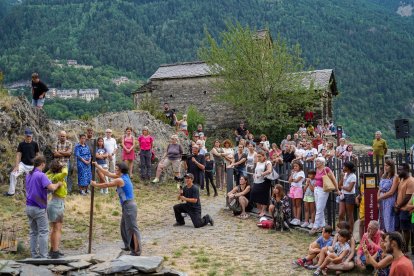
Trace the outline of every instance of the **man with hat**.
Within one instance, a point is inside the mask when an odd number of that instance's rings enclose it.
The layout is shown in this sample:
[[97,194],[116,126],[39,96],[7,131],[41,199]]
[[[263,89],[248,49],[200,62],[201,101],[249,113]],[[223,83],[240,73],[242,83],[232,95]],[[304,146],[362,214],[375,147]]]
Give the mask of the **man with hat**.
[[208,224],[209,222],[212,227],[214,225],[214,221],[208,214],[201,218],[201,207],[198,187],[195,185],[193,185],[194,175],[190,173],[186,173],[184,177],[186,186],[180,190],[180,195],[176,198],[184,203],[174,205],[173,209],[175,214],[176,222],[173,226],[181,226],[185,224],[184,217],[183,219],[182,213],[187,213],[190,217],[192,221],[195,228],[199,228],[204,226]]
[[49,90],[47,86],[41,81],[40,80],[38,73],[33,73],[32,76],[32,84],[31,82],[32,90],[32,105],[37,108],[42,109],[43,105],[44,105],[45,97],[46,92]]
[[35,157],[39,155],[39,147],[37,143],[33,139],[33,133],[30,129],[26,129],[24,133],[25,134],[25,138],[23,142],[19,143],[17,150],[15,165],[14,169],[10,175],[10,184],[8,192],[4,193],[5,196],[14,196],[17,182],[17,178],[23,173],[27,173],[33,170],[33,161]]

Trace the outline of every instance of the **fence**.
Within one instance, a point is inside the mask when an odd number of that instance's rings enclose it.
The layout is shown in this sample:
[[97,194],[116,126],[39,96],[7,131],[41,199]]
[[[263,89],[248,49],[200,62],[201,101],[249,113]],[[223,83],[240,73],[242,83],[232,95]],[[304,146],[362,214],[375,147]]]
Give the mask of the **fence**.
[[[334,157],[327,160],[326,165],[328,167],[332,170],[338,182],[339,182],[339,177],[342,171],[344,161],[350,161],[354,163],[356,170],[357,182],[356,190],[359,190],[359,175],[365,173],[376,173],[379,180],[383,172],[383,165],[386,159],[393,159],[397,168],[401,163],[408,163],[412,172],[414,168],[414,160],[412,154],[392,153],[390,155],[381,158],[365,155],[355,156],[355,158],[341,159]],[[329,196],[325,210],[325,216],[329,225],[333,226],[334,230],[338,214],[338,210],[336,200],[336,194],[332,191]],[[278,182],[283,185],[286,193],[288,195],[290,187],[288,180],[292,167],[290,163],[285,163],[280,165],[276,165],[274,168],[280,175]],[[303,165],[305,176],[309,170],[315,170],[315,163],[312,161],[305,161]],[[354,216],[357,219],[358,208],[356,206]],[[304,210],[302,205],[302,217],[303,219]]]

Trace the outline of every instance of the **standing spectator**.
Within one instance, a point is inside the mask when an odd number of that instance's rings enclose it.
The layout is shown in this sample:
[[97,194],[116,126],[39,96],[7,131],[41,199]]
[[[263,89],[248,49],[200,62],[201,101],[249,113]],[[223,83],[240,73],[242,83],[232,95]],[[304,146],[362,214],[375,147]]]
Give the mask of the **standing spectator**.
[[360,245],[357,251],[356,262],[356,267],[357,265],[360,269],[365,270],[366,268],[366,258],[362,245],[365,245],[370,255],[373,255],[377,253],[380,248],[381,231],[379,229],[379,224],[377,221],[371,220],[373,221],[370,221],[367,228],[367,232],[363,234],[361,241],[360,240]]
[[112,137],[112,130],[110,129],[106,129],[105,134],[106,132],[106,137],[102,138],[104,139],[104,146],[108,154],[108,170],[112,173],[114,173],[116,161],[116,155],[118,148],[116,139]]
[[287,139],[282,140],[280,147],[280,148],[284,154],[288,149],[289,144],[290,145],[291,140],[291,136],[289,133],[286,138]]
[[230,191],[227,195],[229,199],[230,200],[234,198],[236,198],[241,208],[241,212],[237,213],[233,212],[234,216],[239,215],[238,217],[242,219],[248,219],[248,215],[245,211],[249,212],[251,211],[253,207],[250,203],[249,198],[250,200],[250,193],[251,187],[246,176],[241,176],[240,179],[239,184]]
[[31,88],[32,96],[32,105],[37,108],[42,109],[45,101],[45,95],[48,90],[49,90],[47,86],[40,80],[38,73],[33,73],[32,76]]
[[309,135],[309,137],[314,137],[315,135],[315,133],[313,125],[310,123],[309,123],[307,127],[307,135]]
[[140,169],[141,179],[144,180],[150,180],[151,176],[151,163],[152,151],[154,139],[152,136],[150,136],[148,127],[144,126],[142,130],[142,136],[141,134],[138,138],[138,142],[140,147]]
[[300,138],[298,133],[294,133],[293,140],[293,142],[295,143],[295,147],[296,145],[297,147],[300,142]]
[[364,175],[368,172],[360,172],[359,177],[359,192],[355,202],[356,204],[359,208],[359,222],[360,220],[359,229],[359,238],[361,241],[364,232],[365,224],[365,206],[364,191],[365,187],[364,180]]
[[341,145],[337,146],[336,151],[336,156],[339,158],[341,158],[343,153],[345,152],[347,147],[345,138],[340,138],[339,140],[339,144]]
[[246,137],[247,131],[248,131],[245,126],[244,123],[245,122],[240,122],[240,123],[239,127],[235,130],[236,140],[237,144],[241,139],[245,139]]
[[399,164],[397,173],[400,179],[400,182],[398,186],[398,190],[397,199],[395,203],[394,210],[398,215],[397,224],[396,230],[401,231],[403,235],[405,242],[407,246],[406,250],[408,251],[408,247],[410,243],[411,227],[410,215],[408,210],[406,206],[414,192],[414,177],[411,176],[410,171],[409,165],[406,163],[404,163],[400,165]]
[[175,111],[174,109],[170,109],[168,103],[164,103],[164,113],[166,117],[169,122],[170,126],[175,126],[177,121],[177,117],[176,116]]
[[323,187],[323,176],[328,174],[328,176],[334,184],[339,195],[338,186],[334,175],[330,168],[325,166],[326,160],[322,157],[318,157],[315,161],[316,168],[315,183],[315,187],[314,192],[316,208],[316,213],[314,225],[310,232],[311,236],[317,232],[321,232],[323,227],[325,226],[325,218],[324,214],[327,201],[329,196],[329,192],[324,192]]
[[63,218],[64,214],[64,200],[67,195],[67,183],[64,181],[68,174],[68,168],[59,161],[60,160],[54,159],[50,165],[50,168],[46,175],[50,181],[54,184],[60,183],[60,187],[52,192],[52,197],[48,204],[47,209],[48,218],[51,225],[51,233],[50,237],[51,243],[51,251],[49,254],[52,259],[56,259],[63,255],[59,250],[59,246],[61,238]]
[[86,144],[86,134],[79,134],[79,143],[75,146],[74,151],[74,155],[76,159],[77,163],[78,181],[79,190],[81,195],[85,195],[88,190],[88,186],[92,180],[91,163],[91,152],[89,148]]
[[305,179],[305,175],[303,171],[303,164],[299,161],[292,161],[292,169],[291,174],[288,181],[290,183],[290,187],[289,196],[293,203],[293,217],[294,217],[290,223],[293,225],[301,225],[301,213],[303,193],[302,186],[303,182]]
[[258,162],[257,162],[254,174],[254,184],[251,191],[250,199],[255,205],[256,203],[260,212],[258,216],[264,216],[266,207],[269,203],[269,200],[271,181],[264,176],[271,174],[273,169],[270,161],[266,160],[266,154],[262,151],[257,152],[257,158]]
[[17,178],[23,173],[27,173],[33,170],[33,161],[35,157],[39,155],[39,147],[37,142],[33,141],[33,133],[30,129],[26,129],[24,133],[25,134],[25,138],[23,142],[19,143],[16,156],[15,162],[15,166],[10,176],[10,184],[8,192],[4,193],[5,196],[14,196],[17,182]]
[[187,116],[185,113],[182,118],[182,120],[179,120],[177,123],[177,127],[179,132],[180,131],[182,132],[186,135],[184,136],[188,136],[188,125]]
[[379,158],[377,159],[382,161],[379,162],[382,162],[383,157],[386,155],[388,148],[386,140],[385,140],[381,138],[382,134],[381,131],[376,131],[375,136],[375,138],[372,143],[373,153],[375,158]]
[[302,229],[306,227],[312,230],[315,219],[315,200],[314,196],[315,180],[315,175],[317,173],[313,170],[309,170],[308,172],[308,176],[306,179],[306,183],[304,189],[305,193],[303,198],[304,204],[305,218],[305,222],[301,225]]
[[246,168],[248,177],[248,181],[249,183],[253,183],[253,177],[254,169],[256,165],[257,161],[257,154],[252,144],[248,144],[248,152],[246,162]]
[[270,160],[272,161],[274,167],[277,164],[283,164],[283,158],[281,157],[282,153],[282,152],[278,147],[276,143],[272,143],[272,149],[269,153]]
[[399,232],[393,232],[386,235],[385,242],[386,249],[387,253],[392,254],[393,259],[390,270],[390,276],[413,276],[414,272],[413,265],[410,259],[404,255],[403,251],[404,247],[404,242],[403,238]]
[[217,187],[221,190],[223,190],[224,185],[225,181],[225,164],[223,156],[224,151],[220,146],[220,142],[219,140],[215,140],[213,149],[211,151],[212,156],[213,154],[214,164],[215,162],[216,181]]
[[170,165],[172,166],[175,180],[179,180],[180,172],[180,167],[181,161],[183,154],[183,150],[182,146],[178,143],[178,136],[176,135],[172,135],[170,139],[170,144],[168,145],[165,153],[158,165],[156,173],[156,176],[152,182],[153,183],[158,183],[162,172],[164,169]]
[[[59,160],[68,170],[69,172],[70,168],[70,157],[72,154],[72,143],[67,139],[67,135],[65,131],[61,131],[59,134],[58,141],[57,141],[55,149],[53,153],[55,159]],[[68,186],[67,188],[69,192],[71,192],[72,186],[72,182],[67,173],[65,181],[67,182]]]
[[89,147],[91,153],[93,153],[94,149],[94,139],[93,134],[94,136],[93,130],[92,128],[88,128],[87,130],[86,137],[86,142],[85,140],[86,145]]
[[247,156],[244,152],[244,146],[242,145],[238,145],[238,149],[234,156],[232,163],[231,162],[230,167],[234,168],[234,173],[235,177],[236,185],[240,185],[240,177],[243,176],[247,176],[246,167]]
[[[187,159],[186,165],[188,173],[190,173],[193,175],[193,179],[192,183],[196,184],[201,187],[202,182],[200,181],[204,179],[205,161],[205,156],[200,154],[199,153],[199,149],[198,145],[194,145],[192,148],[192,156],[189,156],[191,157]],[[204,187],[201,188],[204,189]]]
[[47,190],[54,191],[62,185],[62,181],[55,184],[52,183],[43,172],[46,166],[46,159],[42,156],[37,156],[33,161],[33,169],[26,177],[26,213],[29,219],[30,233],[30,249],[32,258],[47,258],[48,250],[48,242],[49,228],[47,214],[46,210],[47,206]]
[[313,121],[314,115],[315,114],[311,111],[306,111],[305,114],[304,119],[305,117],[305,121],[309,123]]
[[391,232],[395,231],[395,214],[393,208],[395,203],[399,181],[395,173],[395,162],[391,159],[386,159],[384,166],[384,173],[380,180],[378,194],[379,209],[380,225],[380,229],[386,232]]
[[298,130],[298,133],[303,134],[301,133],[306,133],[307,131],[305,124],[306,123],[302,123]]
[[199,194],[199,188],[195,185],[193,185],[193,181],[194,177],[190,172],[184,175],[186,185],[181,191],[177,199],[185,203],[178,204],[174,205],[173,209],[175,214],[176,222],[173,226],[181,226],[185,224],[184,217],[183,219],[182,213],[187,213],[190,217],[195,228],[199,228],[209,224],[212,226],[214,225],[214,221],[208,214],[201,218],[201,206]]
[[[230,170],[232,170],[232,168],[230,166],[234,160],[234,151],[232,143],[229,139],[227,139],[223,141],[223,149],[224,153],[222,155],[224,159],[226,168],[226,180],[227,192],[229,192],[233,187],[233,177],[232,173],[230,176]],[[231,187],[229,190],[229,183],[231,183]]]
[[[96,163],[100,165],[103,169],[108,170],[108,166],[107,162],[108,154],[104,146],[104,139],[100,136],[97,140],[97,145],[95,152]],[[104,174],[97,170],[97,172],[99,179],[99,183],[103,183],[107,182],[105,178]],[[102,193],[108,194],[108,188],[105,188],[100,191]]]
[[133,163],[135,159],[135,151],[134,151],[136,144],[135,139],[132,134],[132,129],[131,127],[127,127],[125,131],[125,135],[123,136],[122,143],[122,149],[123,147],[122,154],[122,160],[128,165],[129,171],[129,177],[133,177]]
[[132,182],[128,174],[128,168],[126,164],[122,162],[117,164],[115,168],[115,173],[111,173],[100,166],[99,164],[95,163],[96,169],[112,180],[111,182],[103,183],[96,183],[95,181],[91,181],[91,185],[98,188],[102,188],[115,187],[119,197],[122,208],[122,216],[120,225],[121,235],[124,245],[124,249],[131,251],[130,255],[135,256],[140,256],[142,252],[141,234],[137,224],[137,206],[134,199],[134,190]]
[[333,157],[335,157],[335,152],[334,145],[332,141],[328,141],[327,143],[326,154],[326,158],[328,162],[333,160]]
[[353,152],[353,145],[349,144],[348,146],[347,144],[346,150],[342,153],[341,158],[341,159],[345,161],[349,161],[356,160],[357,158],[357,157]]
[[283,162],[286,163],[290,163],[296,158],[295,154],[296,148],[294,145],[289,145],[286,147],[286,151],[283,154]]
[[343,171],[341,174],[339,182],[339,189],[341,189],[341,194],[343,195],[343,199],[340,200],[339,207],[339,221],[345,221],[345,214],[350,227],[352,233],[354,222],[354,216],[355,194],[356,181],[357,179],[355,173],[355,167],[353,163],[349,161],[345,161],[343,165]]
[[248,143],[253,145],[254,149],[256,146],[256,142],[254,141],[255,139],[253,134],[251,133],[250,132],[247,136],[246,142],[248,142]]
[[266,135],[265,134],[261,134],[260,137],[260,144],[263,144],[263,148],[262,148],[265,152],[269,152],[270,150],[270,142],[268,140]]
[[206,154],[205,157],[206,161],[205,170],[205,180],[206,184],[207,196],[210,196],[210,192],[209,188],[210,182],[214,192],[214,197],[218,196],[217,190],[213,179],[214,166],[214,162],[211,158],[210,154]]

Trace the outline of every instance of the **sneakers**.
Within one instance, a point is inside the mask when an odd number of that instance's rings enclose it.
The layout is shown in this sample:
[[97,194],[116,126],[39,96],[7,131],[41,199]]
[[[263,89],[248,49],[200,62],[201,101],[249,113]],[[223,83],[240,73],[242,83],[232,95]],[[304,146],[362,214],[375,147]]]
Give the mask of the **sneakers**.
[[313,261],[311,260],[307,260],[304,265],[305,268],[309,269],[310,266],[313,266]]
[[58,259],[62,256],[58,253],[61,253],[58,251],[52,251],[49,253],[49,257],[52,259]]
[[15,195],[13,194],[9,194],[8,192],[4,192],[6,193],[3,193],[3,196],[9,197],[13,197]]
[[84,190],[80,190],[80,195],[85,196],[87,195],[85,191]]
[[304,223],[300,225],[300,227],[305,228],[309,226],[309,223],[305,221]]
[[305,258],[300,258],[298,259],[294,262],[296,265],[304,267],[306,260]]
[[[55,251],[55,254],[56,252],[59,256],[63,257],[64,255],[64,253],[63,253],[58,250],[59,251]],[[48,252],[49,256],[51,255],[53,251],[50,249],[49,254]]]
[[307,227],[307,228],[312,229],[313,227],[313,223],[310,223]]
[[207,219],[209,224],[212,226],[214,226],[214,221],[211,217],[211,216],[207,214],[206,216],[206,220]]
[[290,222],[291,224],[296,226],[300,225],[301,221],[300,223],[300,220],[295,218],[296,219],[294,219]]
[[153,178],[155,179],[151,182],[154,183],[158,183],[159,181],[159,179],[157,178]]

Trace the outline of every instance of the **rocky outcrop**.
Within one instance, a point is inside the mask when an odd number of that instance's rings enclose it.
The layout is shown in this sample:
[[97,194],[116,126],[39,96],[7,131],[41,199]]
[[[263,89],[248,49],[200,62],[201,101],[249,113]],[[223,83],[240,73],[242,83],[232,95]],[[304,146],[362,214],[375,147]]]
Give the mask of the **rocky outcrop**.
[[[155,139],[154,146],[155,153],[157,157],[162,156],[168,143],[170,137],[174,132],[173,128],[156,119],[146,111],[127,111],[115,113],[108,113],[100,115],[88,121],[69,121],[65,122],[50,120],[44,111],[33,108],[27,100],[23,97],[5,97],[0,100],[0,183],[8,183],[9,174],[14,166],[17,144],[24,139],[24,130],[29,127],[34,133],[34,140],[38,142],[42,153],[49,159],[51,159],[53,149],[58,137],[57,135],[60,130],[65,130],[74,146],[78,141],[78,135],[86,132],[87,128],[93,128],[96,136],[104,136],[106,128],[112,128],[114,136],[120,145],[125,128],[130,126],[138,136],[144,126],[148,127],[152,135]],[[121,150],[118,150],[117,160],[121,160]]]

